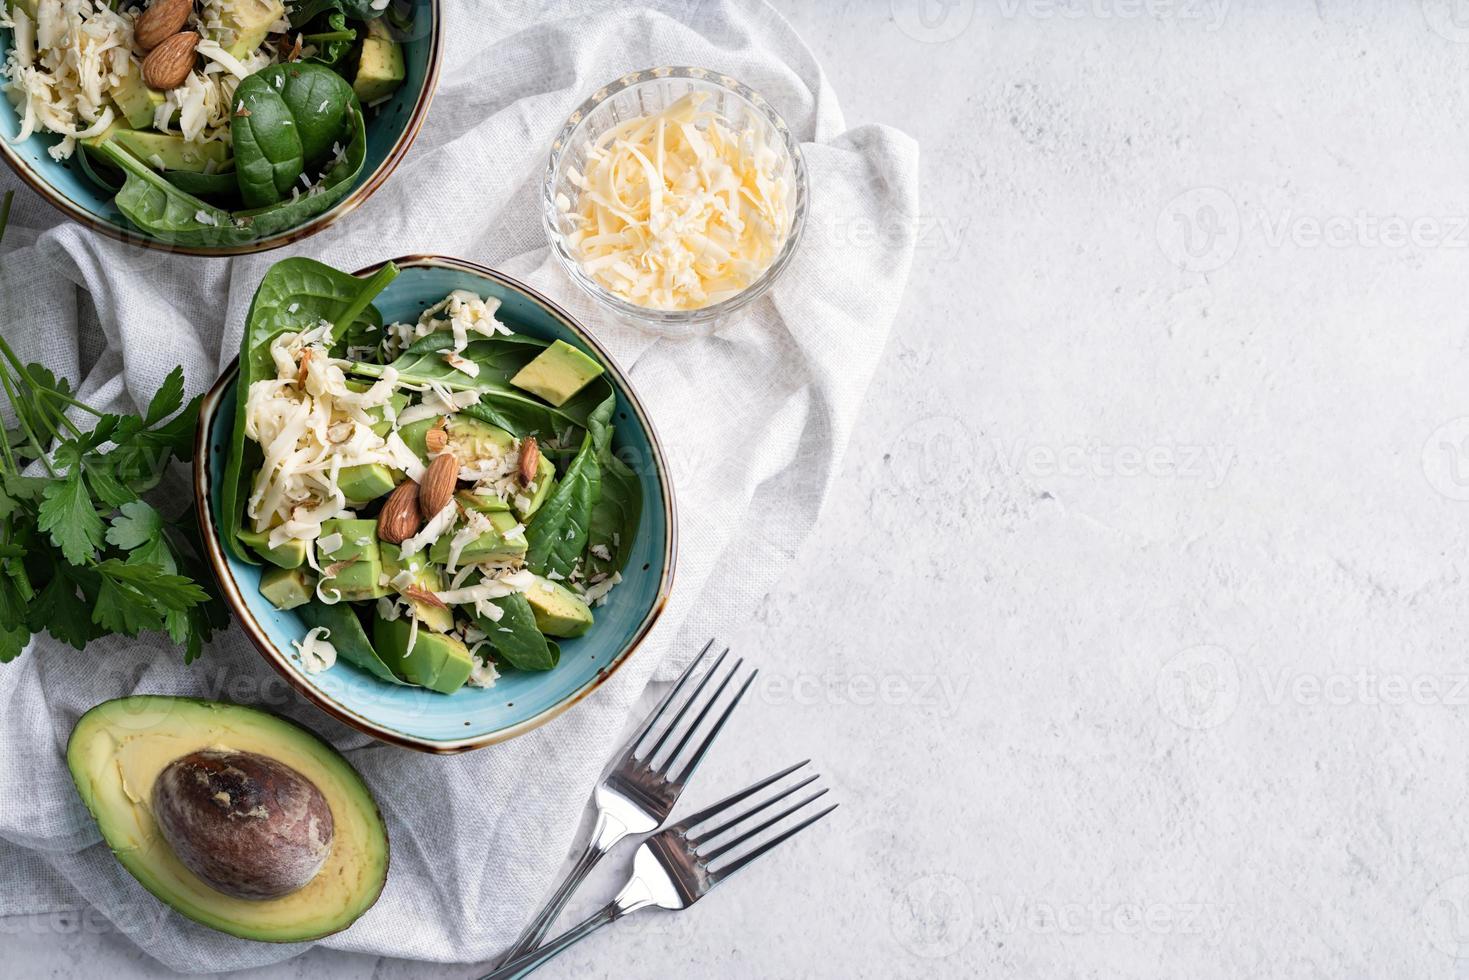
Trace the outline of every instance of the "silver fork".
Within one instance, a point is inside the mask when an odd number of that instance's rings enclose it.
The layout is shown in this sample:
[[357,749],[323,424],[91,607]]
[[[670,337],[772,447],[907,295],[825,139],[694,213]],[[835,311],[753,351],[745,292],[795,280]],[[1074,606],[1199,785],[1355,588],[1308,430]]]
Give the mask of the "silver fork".
[[[504,959],[505,963],[535,948],[577,888],[605,854],[626,836],[652,832],[668,818],[686,783],[758,673],[752,670],[708,734],[674,775],[672,768],[744,662],[739,658],[710,696],[702,697],[706,688],[719,671],[730,650],[721,652],[649,750],[639,757],[638,746],[648,738],[705,660],[714,642],[710,640],[648,717],[641,728],[614,757],[593,795],[599,812],[591,838],[568,875]],[[654,761],[675,731],[684,731],[671,753],[655,768]],[[681,722],[696,705],[703,705],[686,729]]]
[[[704,824],[724,815],[725,811],[808,764],[809,759],[755,783],[647,839],[635,853],[633,875],[613,901],[580,924],[542,946],[510,960],[479,980],[512,980],[523,977],[596,930],[640,909],[655,905],[668,910],[684,910],[745,866],[838,808],[834,804],[801,819],[746,852],[730,857],[733,850],[785,822],[827,792],[823,787],[751,827],[744,824],[819,778],[814,774],[800,780],[769,799],[721,822],[718,826],[697,830]],[[740,835],[709,847],[715,838],[738,829]],[[717,868],[710,867],[726,856],[730,859]]]

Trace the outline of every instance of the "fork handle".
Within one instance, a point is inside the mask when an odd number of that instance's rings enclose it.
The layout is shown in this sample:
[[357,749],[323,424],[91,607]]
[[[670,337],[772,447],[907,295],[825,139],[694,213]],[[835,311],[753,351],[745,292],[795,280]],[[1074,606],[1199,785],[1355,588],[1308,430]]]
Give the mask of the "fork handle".
[[484,976],[478,980],[517,980],[528,975],[563,951],[602,927],[621,917],[627,911],[615,900],[578,925],[545,944],[529,951],[512,957],[491,973]]
[[509,962],[536,948],[578,887],[605,854],[628,834],[628,829],[622,822],[605,810],[600,810],[592,835],[585,849],[561,884],[523,933],[503,962]]

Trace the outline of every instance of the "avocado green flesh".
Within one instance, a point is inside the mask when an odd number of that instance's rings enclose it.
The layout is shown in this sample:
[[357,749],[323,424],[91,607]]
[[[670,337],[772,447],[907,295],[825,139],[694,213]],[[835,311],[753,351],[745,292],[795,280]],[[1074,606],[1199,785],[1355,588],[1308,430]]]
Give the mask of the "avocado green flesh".
[[519,497],[513,498],[517,504],[514,509],[522,521],[526,521],[537,512],[549,494],[555,482],[555,465],[544,455],[539,457],[534,481],[535,489],[528,497],[528,503],[523,508],[518,505]]
[[[513,515],[505,511],[487,512],[489,521],[494,530],[480,535],[464,546],[459,555],[457,565],[463,565],[491,561],[504,561],[524,557],[527,550],[527,542],[523,535],[508,541],[503,535],[518,523]],[[438,565],[447,565],[452,543],[452,535],[443,535],[429,547],[429,560]]]
[[364,463],[343,468],[338,477],[338,487],[349,501],[360,503],[371,501],[390,492],[397,485],[392,472],[386,465],[378,463]]
[[273,568],[262,573],[259,592],[278,609],[284,611],[303,606],[314,598],[314,584],[310,575],[303,568]]
[[381,584],[382,565],[375,521],[366,519],[328,519],[321,524],[321,538],[340,533],[343,543],[334,550],[318,557],[323,568],[338,562],[351,562],[338,570],[335,576],[324,578],[322,586],[325,595],[330,589],[338,592],[343,601],[355,601],[388,595],[391,590]]
[[546,635],[565,638],[579,636],[585,633],[593,624],[593,614],[590,608],[582,599],[560,584],[537,576],[535,584],[524,593],[532,610],[537,627]]
[[405,77],[405,66],[401,46],[393,40],[379,19],[368,21],[368,36],[364,38],[353,88],[360,101],[365,105],[390,94],[397,89]]
[[274,24],[285,16],[285,5],[279,0],[222,0],[217,5],[221,17],[219,29],[214,32],[215,39],[226,46],[228,53],[238,60],[255,51],[266,38]]
[[560,407],[591,381],[602,374],[604,369],[585,353],[558,339],[511,378],[511,384],[538,396],[555,406]]
[[375,648],[395,672],[412,682],[441,693],[452,694],[467,682],[474,661],[464,644],[453,637],[433,632],[420,625],[410,651],[407,644],[413,632],[411,619],[405,616],[395,620],[376,619],[373,634]]
[[202,173],[211,171],[223,166],[229,158],[229,147],[222,142],[192,143],[185,141],[183,137],[175,134],[123,129],[113,134],[113,140],[146,164],[156,167],[161,160],[163,169]]
[[[181,914],[211,928],[248,940],[302,943],[343,930],[375,903],[386,881],[389,853],[386,831],[374,799],[362,779],[340,754],[305,728],[252,708],[202,700],[145,695],[106,701],[83,715],[73,730],[67,749],[67,764],[80,795],[116,858],[148,891]],[[180,863],[158,829],[149,807],[153,781],[171,761],[206,747],[257,753],[291,766],[317,786],[332,810],[335,840],[325,865],[307,885],[292,894],[264,901],[235,898],[215,890]]]
[[[384,541],[381,546],[384,573],[391,583],[403,570],[409,571],[413,579],[412,585],[429,592],[437,592],[442,590],[442,578],[436,566],[430,564],[422,551],[404,561],[399,546]],[[409,604],[423,625],[437,632],[449,632],[454,624],[452,611],[445,606],[436,605],[416,598],[408,598]]]
[[238,535],[239,539],[266,560],[283,569],[297,568],[305,563],[306,549],[310,546],[310,542],[299,539],[291,539],[274,548],[269,547],[269,532],[259,532],[251,530],[241,530]]

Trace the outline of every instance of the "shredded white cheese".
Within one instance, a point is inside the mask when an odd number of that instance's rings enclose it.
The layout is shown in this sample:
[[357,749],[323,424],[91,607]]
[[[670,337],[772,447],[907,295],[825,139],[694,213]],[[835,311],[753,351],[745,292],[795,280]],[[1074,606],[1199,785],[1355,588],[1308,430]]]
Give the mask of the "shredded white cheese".
[[309,674],[317,674],[335,665],[337,653],[333,645],[327,640],[331,632],[325,627],[315,627],[310,629],[301,641],[291,641],[298,652],[303,668]]

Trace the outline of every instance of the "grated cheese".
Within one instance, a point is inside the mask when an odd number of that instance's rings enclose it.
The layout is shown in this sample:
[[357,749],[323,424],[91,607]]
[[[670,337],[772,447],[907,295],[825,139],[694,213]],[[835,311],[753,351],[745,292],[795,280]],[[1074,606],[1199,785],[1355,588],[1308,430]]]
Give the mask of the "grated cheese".
[[337,653],[334,647],[327,639],[330,635],[330,630],[325,627],[315,627],[310,629],[301,641],[291,641],[298,652],[303,667],[308,674],[317,674],[335,665]]

